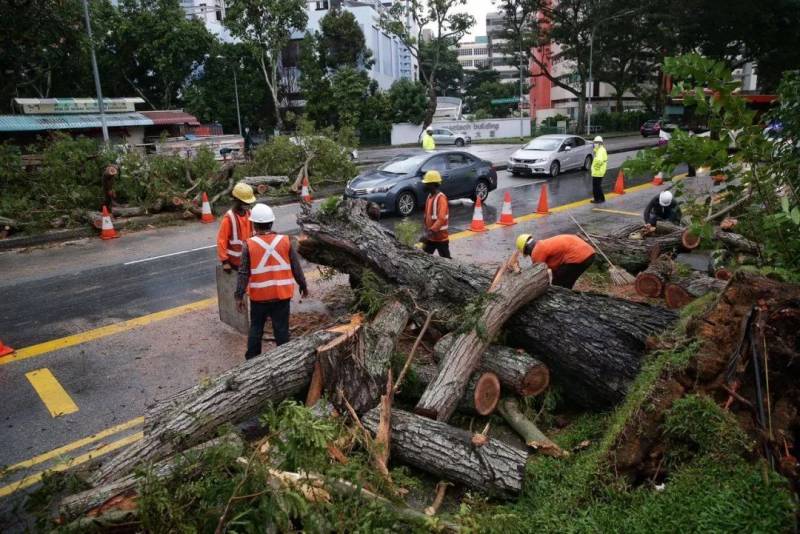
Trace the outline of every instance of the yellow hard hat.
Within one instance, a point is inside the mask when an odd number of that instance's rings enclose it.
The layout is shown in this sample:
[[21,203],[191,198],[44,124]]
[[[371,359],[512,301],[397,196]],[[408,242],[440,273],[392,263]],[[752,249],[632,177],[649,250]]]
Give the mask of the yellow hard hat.
[[516,247],[519,251],[524,253],[525,246],[530,239],[532,238],[532,234],[520,234],[516,240]]
[[435,170],[431,170],[426,172],[422,181],[423,184],[433,183],[442,184],[442,179],[441,174]]
[[240,182],[235,185],[232,192],[232,196],[238,199],[247,204],[251,204],[256,202],[256,198],[254,195],[253,188],[249,185],[243,182]]

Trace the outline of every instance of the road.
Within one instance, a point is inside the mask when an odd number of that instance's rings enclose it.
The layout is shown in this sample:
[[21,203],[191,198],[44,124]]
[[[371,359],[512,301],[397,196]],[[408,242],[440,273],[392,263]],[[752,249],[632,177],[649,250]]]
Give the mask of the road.
[[[0,443],[0,466],[22,463],[23,471],[0,479],[0,497],[16,492],[18,481],[30,486],[42,468],[66,466],[58,460],[64,455],[76,455],[83,462],[92,454],[101,455],[138,438],[145,405],[197,383],[203,376],[212,376],[242,361],[245,337],[220,324],[216,315],[214,276],[216,225],[191,224],[123,235],[121,239],[105,242],[94,239],[25,251],[0,253],[0,340],[19,349],[16,357],[0,358],[0,420],[4,426]],[[534,213],[543,185],[548,185],[550,208],[584,206],[591,190],[590,177],[584,172],[565,173],[554,180],[512,177],[505,171],[499,173],[499,188],[490,194],[483,212],[487,225],[497,220],[505,191],[511,192],[514,215]],[[459,245],[489,240],[474,251],[467,247],[459,256],[476,261],[494,261],[511,249],[514,233],[525,231],[536,222],[540,235],[563,231],[550,220],[525,222],[509,229],[472,237],[467,231],[474,210],[470,201],[457,201],[452,204],[450,228]],[[277,231],[293,233],[298,205],[277,206]],[[330,304],[311,299],[292,304],[296,313],[323,313]],[[608,176],[615,176],[620,164],[634,152],[611,155]],[[624,213],[631,219],[647,201],[639,195],[632,209]],[[627,188],[650,181],[645,177],[627,182]],[[111,427],[114,435],[86,438]],[[315,293],[335,282],[316,281]],[[397,221],[391,218],[382,222],[391,228]],[[603,217],[620,218],[611,209]],[[611,190],[614,179],[608,178],[605,190]],[[314,280],[314,266],[306,265]],[[494,244],[496,236],[506,241]],[[100,445],[100,451],[86,452]]]

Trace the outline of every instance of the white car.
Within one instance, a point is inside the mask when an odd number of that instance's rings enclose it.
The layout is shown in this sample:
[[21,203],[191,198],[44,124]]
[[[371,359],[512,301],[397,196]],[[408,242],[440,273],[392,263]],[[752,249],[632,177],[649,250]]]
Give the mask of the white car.
[[508,162],[508,168],[513,176],[518,176],[522,174],[547,174],[553,177],[558,176],[561,172],[574,169],[590,169],[593,158],[593,147],[592,143],[579,136],[571,135],[544,135],[534,139],[513,153]]
[[[456,133],[449,129],[443,128],[437,128],[433,127],[432,136],[437,146],[442,145],[454,145],[458,147],[462,147],[468,144],[471,144],[471,137],[462,133]],[[420,143],[424,133],[423,131],[419,137]]]

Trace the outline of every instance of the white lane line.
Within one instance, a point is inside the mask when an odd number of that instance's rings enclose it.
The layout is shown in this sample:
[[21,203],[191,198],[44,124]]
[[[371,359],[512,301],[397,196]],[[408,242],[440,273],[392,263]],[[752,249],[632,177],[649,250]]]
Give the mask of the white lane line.
[[216,243],[215,245],[204,246],[177,252],[136,260],[124,263],[123,265],[129,265],[141,263],[155,260],[168,257],[185,254],[201,250],[204,250],[216,247]]

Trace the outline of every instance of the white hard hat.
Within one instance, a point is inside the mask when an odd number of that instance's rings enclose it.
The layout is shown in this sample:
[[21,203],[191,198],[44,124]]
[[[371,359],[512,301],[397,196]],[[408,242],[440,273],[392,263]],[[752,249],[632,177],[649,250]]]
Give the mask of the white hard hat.
[[273,210],[267,205],[262,203],[258,203],[252,208],[249,220],[255,223],[271,223],[275,221],[275,216]]
[[595,137],[593,140],[594,143],[603,143],[603,139],[600,135],[596,136]]
[[673,199],[673,194],[669,191],[662,191],[659,196],[659,204],[664,207],[668,206],[672,203]]

